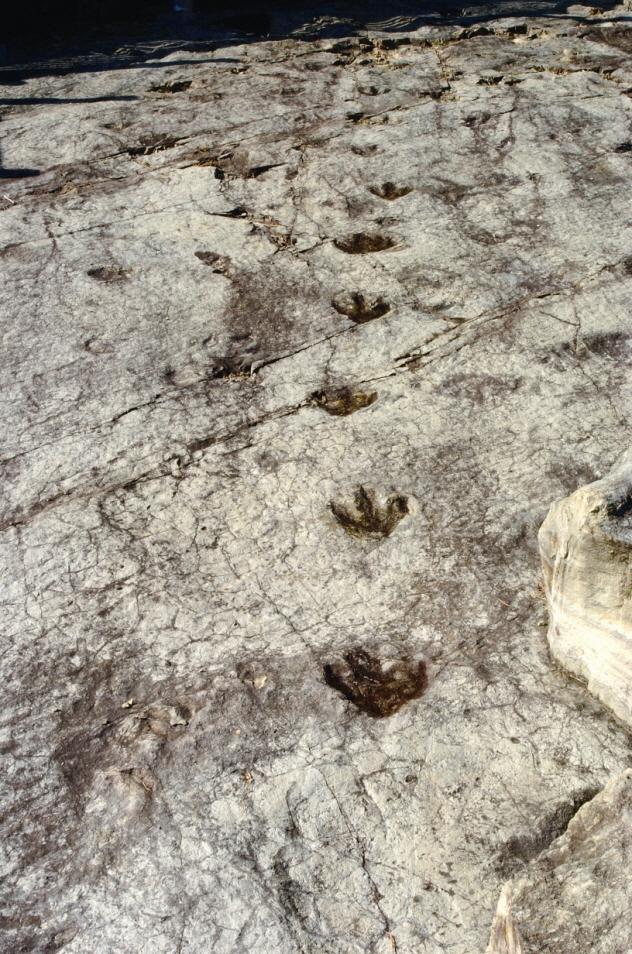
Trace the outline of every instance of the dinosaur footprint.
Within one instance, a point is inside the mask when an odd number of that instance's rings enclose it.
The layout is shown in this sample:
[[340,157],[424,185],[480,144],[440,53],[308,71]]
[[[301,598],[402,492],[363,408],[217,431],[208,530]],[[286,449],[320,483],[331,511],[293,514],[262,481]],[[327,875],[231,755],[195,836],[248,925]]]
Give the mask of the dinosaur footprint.
[[391,495],[383,505],[378,502],[376,494],[373,490],[360,486],[355,492],[352,502],[332,501],[330,505],[332,513],[340,525],[351,534],[363,537],[388,537],[403,518],[410,513],[410,502],[406,496],[399,494]]
[[345,653],[343,662],[324,665],[324,677],[327,685],[341,693],[358,708],[374,718],[382,718],[392,715],[410,700],[420,697],[428,686],[427,668],[425,661],[389,660],[385,665],[376,657],[363,650],[358,649]]

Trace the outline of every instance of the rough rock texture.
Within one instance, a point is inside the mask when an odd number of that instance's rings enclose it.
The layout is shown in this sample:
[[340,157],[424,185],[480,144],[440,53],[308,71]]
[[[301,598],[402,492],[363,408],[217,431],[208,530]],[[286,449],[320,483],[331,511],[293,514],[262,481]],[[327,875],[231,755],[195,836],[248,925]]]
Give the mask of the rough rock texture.
[[563,832],[575,809],[632,762],[628,734],[580,684],[550,663],[536,534],[549,502],[602,475],[630,441],[632,264],[631,37],[628,20],[575,7],[569,16],[365,32],[349,38],[258,42],[78,73],[7,76],[1,108],[0,313],[3,329],[2,657],[2,950],[79,954],[471,954],[485,950],[500,888]]
[[490,941],[485,954],[524,954],[524,950],[513,914],[511,900],[511,883],[509,882],[503,887],[492,926]]
[[608,476],[583,488],[552,506],[539,534],[550,618],[548,636],[552,653],[565,667],[586,681],[589,689],[628,725],[632,726],[632,452],[628,452]]
[[[512,938],[505,947],[499,935],[493,935],[487,954],[627,954],[630,949],[630,928],[628,915],[632,899],[629,875],[629,860],[632,849],[632,772],[627,770],[611,780],[600,794],[581,808],[569,824],[566,833],[529,866],[524,876],[503,889],[496,922],[509,917]],[[510,891],[512,900],[510,914],[507,908]]]

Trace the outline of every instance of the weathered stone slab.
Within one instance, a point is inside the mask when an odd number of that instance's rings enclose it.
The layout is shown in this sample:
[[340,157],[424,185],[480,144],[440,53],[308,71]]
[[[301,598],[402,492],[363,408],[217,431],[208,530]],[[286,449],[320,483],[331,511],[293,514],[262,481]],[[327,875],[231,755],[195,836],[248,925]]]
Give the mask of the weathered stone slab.
[[632,453],[628,452],[606,477],[583,488],[552,506],[539,534],[550,619],[548,637],[552,653],[567,669],[586,681],[589,690],[600,699],[627,725],[632,725]]
[[3,428],[1,734],[3,948],[17,950],[136,954],[468,954],[484,950],[501,887],[564,830],[570,810],[629,764],[629,736],[596,699],[549,661],[536,538],[548,502],[600,477],[629,442],[632,250],[627,199],[631,186],[629,25],[615,14],[488,21],[480,30],[447,24],[331,39],[267,41],[164,56],[124,69],[28,77],[2,89],[2,165],[40,174],[2,181],[0,192],[0,315],[4,337],[0,395]]

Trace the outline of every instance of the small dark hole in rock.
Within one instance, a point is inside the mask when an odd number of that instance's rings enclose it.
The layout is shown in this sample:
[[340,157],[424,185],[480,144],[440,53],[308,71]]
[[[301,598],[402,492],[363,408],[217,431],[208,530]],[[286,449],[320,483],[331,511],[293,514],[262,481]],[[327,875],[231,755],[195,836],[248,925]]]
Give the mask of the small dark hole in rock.
[[278,164],[266,164],[258,166],[251,167],[245,177],[248,178],[256,178],[272,169],[278,167]]
[[244,207],[238,206],[226,212],[222,212],[214,213],[215,215],[232,218],[243,218],[247,216],[247,211]]

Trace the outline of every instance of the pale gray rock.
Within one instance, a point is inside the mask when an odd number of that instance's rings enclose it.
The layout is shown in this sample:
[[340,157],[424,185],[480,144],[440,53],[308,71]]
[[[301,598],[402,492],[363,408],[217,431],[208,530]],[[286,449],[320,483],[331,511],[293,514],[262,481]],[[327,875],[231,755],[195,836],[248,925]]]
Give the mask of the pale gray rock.
[[629,25],[617,9],[607,15],[491,19],[483,24],[385,28],[336,39],[288,38],[161,55],[125,68],[27,76],[2,88],[2,167],[40,174],[1,182],[0,195],[0,314],[2,322],[2,727],[2,950],[82,954],[471,954],[485,950],[501,887],[560,835],[577,806],[630,764],[629,735],[583,687],[549,659],[536,534],[550,502],[603,475],[629,442],[632,275]]
[[588,688],[628,725],[632,726],[632,452],[627,452],[608,476],[583,488],[552,506],[539,533],[549,614],[548,638],[552,653],[567,669],[586,681]]
[[[510,918],[514,941],[504,946],[499,934],[494,933],[487,954],[595,954],[622,954],[630,950],[630,930],[627,917],[630,906],[629,858],[632,847],[632,771],[627,770],[612,779],[594,799],[583,806],[571,820],[564,835],[559,838],[530,865],[523,877],[503,888],[495,929],[501,919]],[[506,907],[511,896],[511,913]]]

